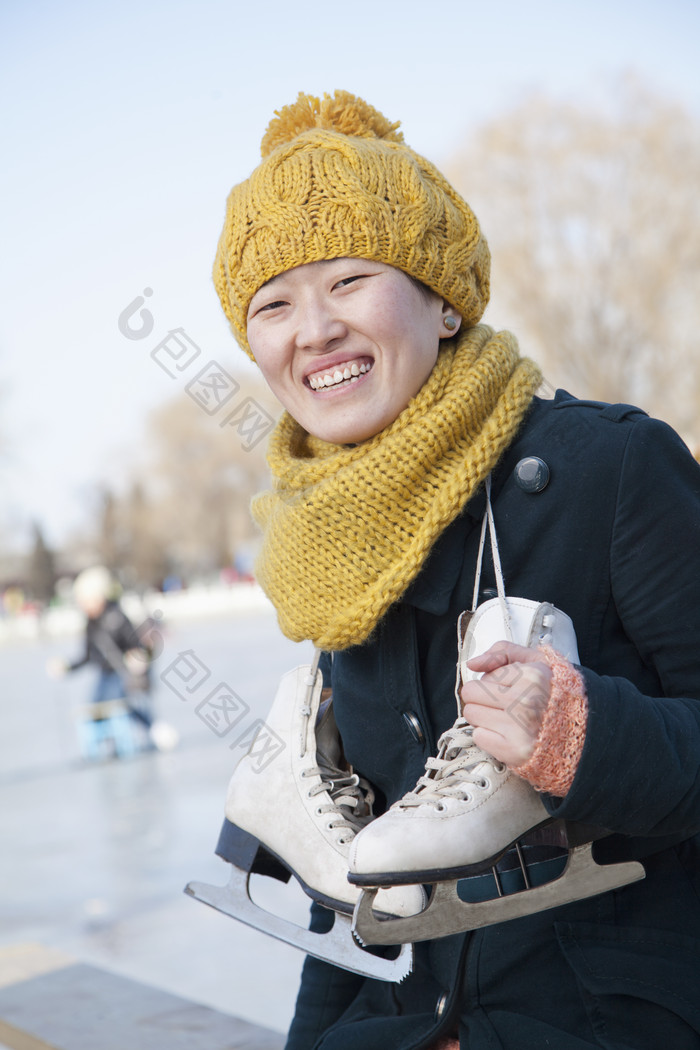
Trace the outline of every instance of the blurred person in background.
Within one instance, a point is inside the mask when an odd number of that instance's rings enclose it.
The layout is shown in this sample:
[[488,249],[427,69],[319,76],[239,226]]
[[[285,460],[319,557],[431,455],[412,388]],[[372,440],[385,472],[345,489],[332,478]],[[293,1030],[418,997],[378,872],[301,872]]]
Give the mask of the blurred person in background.
[[110,737],[120,758],[140,749],[133,729],[139,727],[145,735],[148,745],[163,750],[171,749],[178,742],[174,728],[153,718],[151,694],[151,667],[153,644],[149,635],[153,626],[148,622],[136,629],[122,609],[118,599],[119,587],[110,572],[104,566],[95,566],[81,572],[74,581],[73,592],[76,603],[86,617],[83,654],[73,661],[52,660],[47,668],[52,677],[60,677],[88,666],[95,667],[97,674],[88,715],[84,725],[84,740],[86,753],[91,756],[101,745],[103,737]]

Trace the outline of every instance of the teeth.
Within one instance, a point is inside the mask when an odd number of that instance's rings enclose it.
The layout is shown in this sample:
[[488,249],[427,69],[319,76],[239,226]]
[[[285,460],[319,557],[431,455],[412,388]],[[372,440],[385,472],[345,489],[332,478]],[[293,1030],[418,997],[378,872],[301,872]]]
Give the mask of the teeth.
[[337,369],[333,374],[317,375],[309,378],[309,384],[313,390],[318,390],[337,385],[345,381],[354,381],[361,375],[366,373],[370,370],[372,366],[364,363],[358,366],[354,361],[351,366],[346,365],[343,370]]

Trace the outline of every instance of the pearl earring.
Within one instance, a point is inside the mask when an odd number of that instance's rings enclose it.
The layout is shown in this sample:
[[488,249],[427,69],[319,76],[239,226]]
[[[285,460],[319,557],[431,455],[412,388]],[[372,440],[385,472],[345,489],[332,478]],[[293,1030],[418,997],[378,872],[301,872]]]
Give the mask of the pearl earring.
[[457,327],[457,320],[453,316],[449,315],[444,318],[444,324],[445,328],[449,331],[454,331]]

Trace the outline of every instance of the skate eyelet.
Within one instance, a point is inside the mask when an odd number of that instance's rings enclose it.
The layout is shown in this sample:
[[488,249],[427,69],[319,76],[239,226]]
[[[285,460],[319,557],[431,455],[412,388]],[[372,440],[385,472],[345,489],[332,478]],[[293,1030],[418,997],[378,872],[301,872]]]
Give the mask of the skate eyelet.
[[489,779],[483,778],[477,782],[478,787],[484,790],[490,788],[491,785]]

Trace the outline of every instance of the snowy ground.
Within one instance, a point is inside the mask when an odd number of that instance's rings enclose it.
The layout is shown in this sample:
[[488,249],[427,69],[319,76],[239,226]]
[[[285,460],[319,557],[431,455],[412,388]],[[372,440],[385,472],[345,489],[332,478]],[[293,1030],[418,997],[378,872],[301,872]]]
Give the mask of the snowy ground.
[[[192,879],[224,884],[227,866],[213,854],[222,818],[227,781],[235,761],[228,734],[220,737],[205,719],[208,709],[195,710],[205,692],[184,689],[183,668],[196,669],[208,688],[224,681],[250,708],[249,719],[265,716],[281,673],[309,658],[310,650],[282,639],[269,607],[254,601],[248,610],[185,621],[177,617],[163,628],[163,649],[156,667],[158,716],[177,727],[181,743],[172,753],[142,753],[130,759],[86,764],[80,757],[74,720],[90,691],[92,672],[85,670],[57,682],[45,675],[46,660],[54,656],[73,656],[80,647],[78,638],[54,637],[16,641],[0,649],[0,945],[35,942],[58,948],[78,958],[284,1032],[291,1018],[302,959],[301,953],[236,922],[183,895],[183,886]],[[259,901],[304,923],[308,902],[298,888],[261,878],[256,890]],[[168,683],[186,697],[180,700]]]

